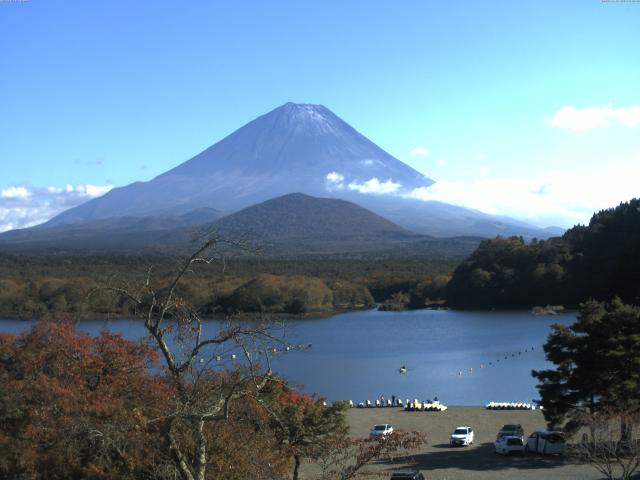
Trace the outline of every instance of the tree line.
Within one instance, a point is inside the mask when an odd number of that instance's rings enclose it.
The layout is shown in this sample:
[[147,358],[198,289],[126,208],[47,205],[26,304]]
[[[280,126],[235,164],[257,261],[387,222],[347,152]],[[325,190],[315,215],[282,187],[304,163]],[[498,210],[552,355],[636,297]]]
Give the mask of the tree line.
[[[330,314],[339,311],[372,307],[400,294],[406,294],[410,300],[402,304],[400,308],[423,308],[427,299],[440,297],[454,265],[446,262],[390,261],[292,261],[227,259],[224,263],[202,272],[180,287],[181,293],[201,315],[222,317],[239,314],[278,314],[299,315]],[[111,315],[130,317],[133,313],[131,305],[122,299],[115,299],[99,287],[120,284],[138,284],[143,282],[147,265],[154,265],[154,276],[167,285],[177,264],[176,257],[92,256],[29,256],[0,254],[0,317],[25,319],[44,318],[60,312],[70,313],[78,318],[93,318]]]
[[588,299],[610,300],[616,296],[629,303],[640,304],[640,199],[634,199],[615,207],[594,214],[587,226],[575,226],[562,236],[542,241],[534,240],[527,242],[520,237],[500,238],[483,241],[470,257],[456,268],[446,290],[446,299],[450,305],[460,308],[530,308],[537,305],[562,305],[573,308]]

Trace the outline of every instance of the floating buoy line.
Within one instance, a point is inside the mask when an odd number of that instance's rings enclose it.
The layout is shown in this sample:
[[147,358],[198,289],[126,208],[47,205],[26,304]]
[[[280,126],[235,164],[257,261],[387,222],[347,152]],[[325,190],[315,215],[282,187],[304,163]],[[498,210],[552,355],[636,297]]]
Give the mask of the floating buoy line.
[[[493,360],[486,363],[481,363],[479,366],[480,369],[485,369],[485,367],[498,366],[502,360],[503,363],[510,360],[534,351],[536,347],[532,346],[513,352],[508,352],[498,357]],[[460,377],[464,376],[467,371],[469,376],[474,374],[474,367],[470,367],[463,369],[458,369],[454,375]]]
[[[243,356],[249,359],[263,355],[270,355],[286,353],[296,351],[303,351],[311,348],[312,344],[299,344],[295,345],[285,345],[279,348],[275,347],[270,348],[263,351],[257,349],[255,352],[245,351]],[[216,354],[209,360],[213,360],[216,362],[221,362],[227,360],[238,360],[239,354],[237,353],[228,353],[224,354]],[[199,363],[205,363],[206,358],[204,357],[199,358]]]

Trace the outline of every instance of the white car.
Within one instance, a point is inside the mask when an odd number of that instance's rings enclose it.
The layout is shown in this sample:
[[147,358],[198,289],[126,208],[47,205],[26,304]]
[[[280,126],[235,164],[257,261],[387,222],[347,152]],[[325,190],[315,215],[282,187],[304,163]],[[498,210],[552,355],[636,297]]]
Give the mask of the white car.
[[383,437],[393,432],[393,426],[390,424],[375,424],[369,434],[369,439],[374,439],[378,438],[382,436]]
[[557,431],[535,431],[528,438],[525,447],[525,452],[539,453],[544,454],[560,454],[564,453],[566,446],[566,442],[562,433]]
[[474,433],[472,428],[467,426],[461,426],[457,427],[450,437],[450,446],[467,446],[473,443],[474,437]]
[[500,436],[494,444],[495,453],[506,455],[513,454],[511,453],[523,454],[525,449],[523,441],[521,437],[517,436]]

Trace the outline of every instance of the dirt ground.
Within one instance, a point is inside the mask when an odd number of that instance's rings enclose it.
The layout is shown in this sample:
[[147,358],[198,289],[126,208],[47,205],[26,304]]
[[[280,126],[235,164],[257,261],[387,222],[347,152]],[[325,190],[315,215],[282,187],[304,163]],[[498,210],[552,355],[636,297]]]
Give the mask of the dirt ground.
[[[444,480],[465,479],[482,480],[505,479],[534,479],[538,480],[555,479],[567,480],[571,479],[592,480],[603,478],[600,474],[590,466],[576,463],[562,456],[527,455],[523,456],[502,456],[494,453],[493,444],[500,426],[510,423],[521,423],[527,437],[533,431],[546,429],[541,411],[492,411],[479,407],[451,407],[445,412],[407,412],[399,408],[354,408],[349,410],[347,416],[351,435],[355,437],[366,437],[372,426],[377,423],[390,423],[397,429],[422,431],[427,434],[427,444],[407,457],[393,462],[383,462],[367,468],[374,478],[389,478],[392,471],[409,466],[409,462],[414,462],[412,467],[421,470],[427,480]],[[448,443],[450,434],[457,426],[471,426],[475,433],[475,441],[471,446],[451,448]]]

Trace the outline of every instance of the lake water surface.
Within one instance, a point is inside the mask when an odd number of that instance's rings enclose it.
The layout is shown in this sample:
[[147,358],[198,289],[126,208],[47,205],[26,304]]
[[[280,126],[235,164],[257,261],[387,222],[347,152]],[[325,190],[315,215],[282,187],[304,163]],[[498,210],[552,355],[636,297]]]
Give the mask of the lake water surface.
[[[304,351],[273,355],[272,369],[309,393],[314,392],[330,400],[350,399],[357,403],[368,399],[373,401],[381,395],[424,400],[437,396],[441,402],[451,405],[479,405],[494,401],[530,402],[538,397],[535,380],[530,375],[531,370],[547,368],[542,347],[550,331],[551,323],[572,324],[576,314],[570,313],[550,317],[533,315],[528,312],[487,312],[422,310],[403,312],[370,311],[345,313],[327,318],[286,322],[285,333],[289,342],[313,345]],[[146,333],[140,322],[128,320],[81,322],[80,328],[93,334],[105,328],[122,333],[129,339],[141,338]],[[20,331],[29,327],[29,322],[2,320],[0,324],[0,332]],[[408,370],[406,374],[400,374],[399,369],[404,364]],[[212,327],[218,322],[211,320]]]

